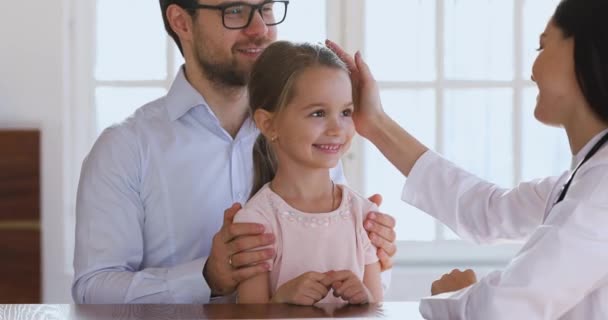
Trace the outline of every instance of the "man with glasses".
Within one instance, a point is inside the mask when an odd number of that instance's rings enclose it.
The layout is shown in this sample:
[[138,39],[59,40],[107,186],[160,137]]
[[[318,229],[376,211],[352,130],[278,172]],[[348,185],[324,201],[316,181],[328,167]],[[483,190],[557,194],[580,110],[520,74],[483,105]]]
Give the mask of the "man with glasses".
[[[76,247],[74,261],[75,273],[72,294],[77,303],[208,303],[211,297],[231,296],[239,282],[269,269],[263,262],[274,255],[273,249],[251,250],[274,243],[273,234],[265,234],[262,226],[250,224],[233,224],[232,219],[240,207],[236,204],[225,210],[230,204],[246,202],[252,183],[252,150],[258,131],[248,113],[247,85],[252,64],[265,48],[277,38],[276,26],[285,20],[289,1],[246,1],[206,0],[203,4],[193,0],[159,0],[166,29],[184,56],[185,62],[167,95],[138,109],[133,116],[103,132],[83,164],[77,199]],[[365,225],[376,245],[383,269],[390,269],[395,249],[394,220],[388,215],[373,213],[366,221]],[[340,166],[331,172],[335,181],[345,183],[342,171]]]

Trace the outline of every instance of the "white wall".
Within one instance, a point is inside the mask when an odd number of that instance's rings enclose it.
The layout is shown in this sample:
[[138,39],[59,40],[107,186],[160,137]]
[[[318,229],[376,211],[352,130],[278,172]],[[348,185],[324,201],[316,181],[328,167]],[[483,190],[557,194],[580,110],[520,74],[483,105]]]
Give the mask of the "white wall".
[[[41,139],[41,213],[43,264],[43,301],[49,303],[70,302],[68,267],[72,257],[64,252],[64,218],[66,214],[65,197],[64,136],[67,101],[65,93],[67,80],[65,76],[66,61],[64,48],[66,44],[67,30],[66,0],[1,0],[0,8],[0,128],[39,128],[42,134]],[[67,236],[73,236],[73,232],[68,231]]]

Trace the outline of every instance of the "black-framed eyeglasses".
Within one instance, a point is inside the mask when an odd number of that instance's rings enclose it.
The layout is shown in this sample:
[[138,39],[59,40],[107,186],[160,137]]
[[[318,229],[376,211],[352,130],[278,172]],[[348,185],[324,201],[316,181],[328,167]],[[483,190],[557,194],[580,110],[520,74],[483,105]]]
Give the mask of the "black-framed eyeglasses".
[[242,2],[233,2],[214,6],[212,5],[198,4],[188,9],[204,9],[219,10],[222,14],[222,21],[225,28],[230,29],[243,29],[248,27],[252,20],[255,12],[258,12],[267,26],[278,25],[284,21],[287,13],[287,8],[290,1],[287,0],[283,1],[266,1],[256,5]]

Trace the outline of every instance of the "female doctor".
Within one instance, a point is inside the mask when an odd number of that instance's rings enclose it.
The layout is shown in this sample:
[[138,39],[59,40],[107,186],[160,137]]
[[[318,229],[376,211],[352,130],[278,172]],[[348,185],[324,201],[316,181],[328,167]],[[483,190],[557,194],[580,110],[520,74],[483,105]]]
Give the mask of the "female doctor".
[[376,82],[358,52],[353,59],[332,42],[327,44],[349,64],[355,86],[356,111],[354,120],[358,132],[377,146],[382,153],[408,178],[403,191],[402,199],[435,217],[463,237],[483,244],[503,239],[528,239],[521,250],[503,271],[494,271],[476,283],[472,271],[461,272],[456,270],[433,283],[433,297],[423,299],[419,307],[425,319],[608,319],[608,142],[608,18],[608,0],[562,0],[540,38],[539,53],[532,70],[532,79],[540,89],[534,116],[544,124],[564,127],[573,157],[573,167],[565,175],[522,183],[510,191],[483,180],[454,165],[428,149],[403,129],[383,112]]

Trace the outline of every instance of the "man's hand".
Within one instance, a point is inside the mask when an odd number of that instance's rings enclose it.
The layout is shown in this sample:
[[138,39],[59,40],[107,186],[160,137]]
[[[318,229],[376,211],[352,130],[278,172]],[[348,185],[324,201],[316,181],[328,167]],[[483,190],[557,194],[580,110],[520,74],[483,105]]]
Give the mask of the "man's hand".
[[274,249],[268,249],[253,251],[248,250],[273,244],[275,237],[271,234],[263,234],[265,228],[261,225],[250,223],[233,223],[234,216],[241,208],[240,204],[235,204],[224,212],[224,222],[220,230],[213,238],[211,251],[203,270],[203,275],[212,292],[212,295],[226,295],[234,292],[239,282],[250,278],[260,273],[268,271],[270,266],[263,262],[274,257]]
[[340,271],[331,271],[326,273],[331,280],[334,297],[339,297],[351,304],[362,304],[370,302],[373,302],[373,298],[371,294],[360,279],[350,270],[344,270]]
[[[377,248],[377,255],[379,259],[382,272],[393,267],[392,257],[396,254],[397,250],[395,242],[396,240],[396,234],[394,230],[396,223],[394,218],[387,214],[376,212],[369,212],[364,222],[364,227],[368,232],[371,241]],[[368,199],[375,203],[378,207],[381,205],[382,199],[380,195],[376,194]]]
[[287,303],[299,305],[311,305],[323,299],[328,294],[330,284],[325,274],[316,272],[307,272],[285,283],[278,288],[274,296],[272,297],[271,302],[276,303]]
[[432,295],[437,295],[442,293],[449,292],[457,291],[461,289],[465,288],[477,282],[476,276],[473,270],[469,269],[462,271],[455,269],[448,274],[444,274],[439,280],[437,280],[432,283],[431,291]]

